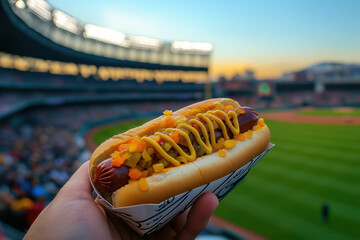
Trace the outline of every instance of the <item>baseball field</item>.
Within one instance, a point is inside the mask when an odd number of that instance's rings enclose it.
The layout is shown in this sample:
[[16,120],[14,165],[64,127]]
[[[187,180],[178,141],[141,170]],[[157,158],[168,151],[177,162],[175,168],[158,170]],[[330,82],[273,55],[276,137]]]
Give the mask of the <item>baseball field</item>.
[[[271,239],[360,239],[360,125],[342,123],[332,124],[289,122],[285,119],[281,121],[265,119],[272,133],[271,141],[276,145],[250,172],[246,179],[222,201],[215,213],[216,216],[220,217]],[[140,124],[143,120],[122,124],[103,129],[94,134],[94,141],[98,144],[108,137]],[[329,208],[329,221],[322,221],[321,209],[323,204],[327,204]],[[333,117],[338,116],[337,111],[329,111],[324,115]],[[323,111],[312,110],[314,116],[319,115],[324,116]]]

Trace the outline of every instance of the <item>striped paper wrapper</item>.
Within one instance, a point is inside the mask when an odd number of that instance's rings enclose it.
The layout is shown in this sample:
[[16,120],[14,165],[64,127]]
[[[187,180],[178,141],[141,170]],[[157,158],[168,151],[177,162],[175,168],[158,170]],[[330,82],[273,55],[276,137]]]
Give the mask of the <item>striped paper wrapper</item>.
[[115,208],[100,195],[93,186],[94,189],[99,198],[98,202],[100,202],[104,208],[120,218],[124,222],[142,236],[148,235],[161,228],[174,218],[183,212],[193,204],[199,196],[200,197],[204,192],[212,192],[221,200],[235,188],[247,175],[249,171],[274,145],[270,143],[266,150],[242,167],[231,173],[221,178],[207,184],[183,193],[168,199],[158,204],[144,204],[126,207]]

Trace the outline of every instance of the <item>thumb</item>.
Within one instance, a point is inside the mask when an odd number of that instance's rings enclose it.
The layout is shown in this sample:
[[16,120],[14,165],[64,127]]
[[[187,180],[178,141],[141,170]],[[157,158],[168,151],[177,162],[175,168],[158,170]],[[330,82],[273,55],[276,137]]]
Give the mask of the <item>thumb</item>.
[[83,163],[63,187],[61,190],[62,193],[71,193],[72,195],[76,194],[80,194],[80,195],[85,193],[88,194],[92,192],[92,187],[90,181],[89,172],[88,167],[89,169],[89,161],[88,161],[84,163]]

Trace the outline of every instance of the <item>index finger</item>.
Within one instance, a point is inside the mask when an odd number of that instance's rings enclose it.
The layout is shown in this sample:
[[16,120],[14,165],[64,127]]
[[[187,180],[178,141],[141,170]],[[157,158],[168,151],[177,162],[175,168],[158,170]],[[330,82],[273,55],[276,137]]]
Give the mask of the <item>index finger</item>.
[[219,203],[218,198],[212,193],[206,192],[198,199],[192,207],[188,214],[187,219],[186,225],[184,227],[181,231],[177,239],[180,240],[191,239],[195,239],[197,235],[201,233],[206,227],[208,223],[209,219],[215,210]]

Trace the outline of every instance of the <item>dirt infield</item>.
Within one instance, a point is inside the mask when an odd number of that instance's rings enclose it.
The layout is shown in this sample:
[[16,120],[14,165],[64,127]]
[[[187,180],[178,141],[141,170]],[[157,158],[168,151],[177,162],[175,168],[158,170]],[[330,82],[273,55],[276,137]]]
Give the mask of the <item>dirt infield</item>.
[[280,121],[286,122],[303,123],[327,124],[340,125],[338,124],[351,125],[359,125],[360,123],[360,117],[348,116],[310,116],[300,115],[299,112],[303,110],[286,110],[288,111],[261,113],[261,117],[265,119],[275,120]]
[[85,135],[84,137],[85,141],[86,148],[90,150],[91,152],[95,150],[97,147],[93,139],[94,135],[95,134],[102,129],[106,127],[110,127],[111,125],[107,124],[109,125],[104,125],[95,127],[90,129]]

